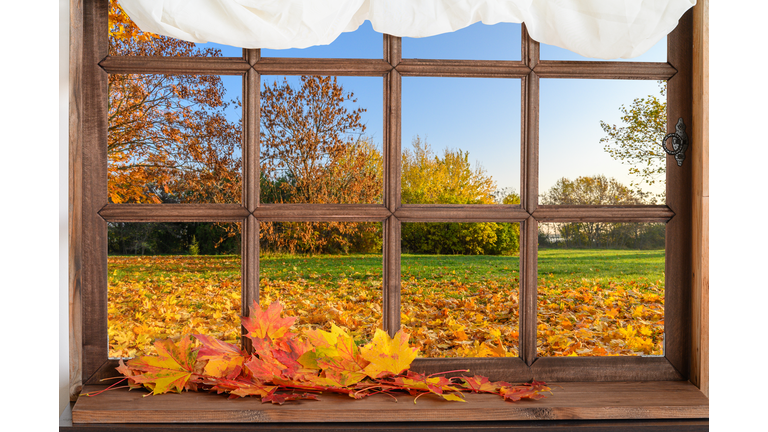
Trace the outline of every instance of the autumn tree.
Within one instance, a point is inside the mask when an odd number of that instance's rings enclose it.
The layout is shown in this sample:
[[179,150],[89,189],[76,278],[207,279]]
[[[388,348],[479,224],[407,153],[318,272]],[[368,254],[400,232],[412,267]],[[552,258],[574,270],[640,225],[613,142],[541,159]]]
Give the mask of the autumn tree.
[[[519,196],[511,190],[497,191],[495,180],[478,164],[473,168],[469,163],[469,151],[444,149],[442,156],[435,154],[430,145],[417,136],[412,143],[412,148],[403,151],[401,184],[403,204],[519,204]],[[517,252],[519,248],[519,225],[489,222],[477,223],[439,223],[414,223],[402,224],[402,242],[404,253],[462,254],[488,254],[497,255]]]
[[[366,127],[360,118],[365,108],[353,106],[357,103],[353,92],[346,91],[335,77],[301,76],[299,85],[293,86],[285,78],[282,82],[264,83],[261,94],[261,201],[265,203],[311,203],[316,204],[381,203],[383,186],[382,174],[383,162],[381,152],[365,134]],[[315,223],[263,223],[261,231],[262,246],[268,250],[281,250],[291,252],[368,252],[380,247],[381,232],[375,225],[333,222]]]
[[[644,98],[636,98],[629,107],[620,106],[622,126],[611,125],[601,120],[601,126],[606,136],[599,141],[604,144],[604,149],[613,158],[629,166],[628,173],[636,178],[629,185],[638,190],[644,185],[651,186],[665,183],[666,162],[665,153],[660,145],[663,138],[666,134],[667,120],[666,82],[660,81],[660,97],[650,95]],[[663,199],[666,194],[662,192],[655,197]]]
[[[629,188],[613,178],[608,178],[602,175],[587,177],[580,177],[572,181],[566,178],[559,179],[556,183],[547,193],[542,196],[541,203],[545,205],[637,205],[646,204],[644,193]],[[644,242],[658,246],[658,241],[649,242],[647,237],[641,238],[647,233],[641,224],[619,224],[600,222],[580,222],[578,223],[560,223],[551,225],[567,247],[631,247],[635,243]],[[543,232],[547,228],[541,227],[540,238],[546,245],[550,232]],[[658,229],[654,227],[653,236],[658,237]]]
[[[226,92],[220,77],[211,75],[194,75],[110,74],[108,80],[109,95],[108,116],[108,180],[110,201],[116,203],[207,202],[238,202],[241,194],[241,127],[239,122],[230,122],[225,114],[228,107],[239,102],[225,100]],[[115,0],[109,3],[109,55],[211,57],[222,56],[217,49],[200,49],[193,43],[140,31],[128,17]]]
[[442,157],[435,154],[430,145],[418,136],[412,140],[412,148],[404,150],[402,158],[402,173],[401,177],[402,203],[417,204],[494,204],[495,182],[482,166],[477,165],[473,168],[469,160],[469,152],[458,149],[444,149]]

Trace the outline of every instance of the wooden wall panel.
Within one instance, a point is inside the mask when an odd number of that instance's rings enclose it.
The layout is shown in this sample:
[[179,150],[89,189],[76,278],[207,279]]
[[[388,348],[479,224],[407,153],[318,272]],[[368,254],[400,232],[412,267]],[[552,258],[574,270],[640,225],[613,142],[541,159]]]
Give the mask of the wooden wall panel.
[[[667,205],[676,214],[667,225],[666,235],[665,296],[665,356],[674,367],[685,377],[689,377],[690,362],[691,285],[691,176],[693,163],[692,155],[700,150],[694,141],[686,152],[686,159],[680,167],[673,156],[667,156]],[[691,83],[692,35],[692,11],[688,10],[681,18],[677,27],[668,37],[668,61],[679,72],[668,81],[668,118],[667,131],[674,131],[676,122],[682,117],[687,127],[687,132],[691,130],[692,120],[692,87]]]
[[70,13],[73,26],[70,67],[70,159],[69,164],[70,186],[70,279],[69,283],[70,323],[70,345],[77,345],[70,353],[70,391],[72,396],[78,393],[82,383],[98,370],[107,358],[107,224],[97,213],[107,202],[107,97],[107,73],[97,65],[107,54],[107,0],[95,0],[86,2],[72,1]]
[[699,0],[693,11],[693,122],[690,136],[695,149],[691,156],[693,181],[693,236],[692,265],[693,275],[692,312],[691,381],[698,386],[705,395],[709,396],[709,199],[709,49],[709,0]]

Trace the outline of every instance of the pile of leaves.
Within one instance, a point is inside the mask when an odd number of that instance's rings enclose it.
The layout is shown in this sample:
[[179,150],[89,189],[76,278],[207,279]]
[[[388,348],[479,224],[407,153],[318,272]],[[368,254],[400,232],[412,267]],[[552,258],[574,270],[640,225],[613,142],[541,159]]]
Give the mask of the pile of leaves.
[[343,393],[357,399],[380,393],[395,397],[392,393],[405,391],[416,398],[432,393],[448,401],[465,401],[463,392],[496,394],[508,401],[544,398],[543,392],[551,390],[543,382],[515,385],[505,382],[491,382],[487,377],[477,376],[446,377],[444,374],[469,371],[452,371],[425,376],[408,370],[419,351],[408,345],[409,336],[401,330],[392,338],[379,328],[370,342],[359,347],[351,336],[333,324],[330,332],[315,329],[307,331],[300,337],[290,331],[296,317],[282,317],[282,306],[276,301],[264,310],[254,301],[249,317],[241,318],[253,347],[253,353],[247,353],[235,345],[204,335],[194,335],[198,345],[187,335],[175,342],[169,339],[155,342],[157,355],[134,358],[125,363],[121,359],[118,371],[125,376],[131,388],[145,387],[155,395],[170,392],[206,390],[229,394],[231,398],[257,396],[265,403],[282,404],[288,400],[317,399],[317,394],[323,392]]

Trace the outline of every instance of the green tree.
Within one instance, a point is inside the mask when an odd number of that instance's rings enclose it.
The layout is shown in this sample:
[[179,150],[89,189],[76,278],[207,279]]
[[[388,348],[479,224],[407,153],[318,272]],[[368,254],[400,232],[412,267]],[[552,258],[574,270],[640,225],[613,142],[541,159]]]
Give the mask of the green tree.
[[[442,156],[435,154],[428,143],[417,136],[412,143],[412,148],[403,151],[401,184],[403,204],[520,204],[519,196],[511,189],[496,191],[496,183],[479,164],[472,169],[468,151],[445,149]],[[474,255],[483,254],[494,255],[515,253],[519,251],[519,224],[486,222],[478,223],[405,223],[402,228],[402,246],[405,253]]]
[[402,173],[401,178],[402,202],[409,204],[490,204],[494,203],[494,193],[496,189],[496,183],[486,172],[482,166],[478,165],[473,169],[470,164],[468,151],[445,149],[441,157],[435,154],[430,145],[417,136],[412,142],[412,148],[404,150],[402,158]]
[[[599,141],[604,144],[604,150],[613,158],[629,166],[629,173],[635,177],[630,186],[638,190],[644,185],[651,186],[665,182],[666,162],[665,153],[660,145],[663,138],[666,134],[667,120],[666,83],[660,80],[660,97],[650,95],[644,98],[636,98],[628,108],[623,105],[619,108],[622,114],[622,126],[612,125],[601,121],[601,127],[607,136]],[[663,199],[665,194],[661,193],[655,197]]]
[[[566,178],[559,179],[556,183],[547,193],[542,196],[542,204],[547,205],[636,205],[645,204],[643,193],[629,188],[613,178],[608,178],[602,175],[587,177],[580,177],[573,181]],[[543,232],[546,228],[541,226],[540,238],[545,245],[550,234],[558,234],[566,247],[616,247],[627,243],[617,240],[626,237],[628,228],[635,225],[629,224],[621,231],[617,231],[622,224],[617,224],[601,222],[580,222],[578,223],[561,223],[550,225],[554,227],[554,232]]]

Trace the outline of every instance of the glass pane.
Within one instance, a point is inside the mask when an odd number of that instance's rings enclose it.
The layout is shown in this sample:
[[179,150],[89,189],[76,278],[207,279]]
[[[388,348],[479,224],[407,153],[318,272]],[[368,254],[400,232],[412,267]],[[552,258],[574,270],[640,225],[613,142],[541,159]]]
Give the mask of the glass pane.
[[542,79],[540,94],[540,204],[605,205],[664,204],[666,188],[666,155],[659,144],[666,134],[666,82],[631,80],[592,80]]
[[403,58],[434,59],[478,60],[521,60],[521,24],[501,23],[489,26],[479,22],[454,32],[421,38],[402,38]]
[[406,77],[402,79],[402,202],[408,204],[519,204],[520,159],[520,81],[515,79],[442,78]]
[[110,203],[233,203],[241,201],[242,113],[240,98],[242,91],[242,78],[238,76],[188,75],[109,75],[108,142],[108,190]]
[[272,49],[261,49],[261,57],[268,57],[307,58],[355,58],[378,59],[383,58],[383,35],[374,31],[370,21],[365,21],[358,29],[352,32],[345,32],[340,34],[331,44],[315,46],[301,49],[297,48],[280,50]]
[[200,44],[185,41],[169,37],[141,31],[138,27],[122,9],[119,5],[117,0],[110,0],[109,19],[109,54],[113,56],[153,56],[182,57],[232,57],[243,58],[243,52],[241,48],[218,44],[209,42]]
[[656,223],[544,223],[539,225],[537,356],[613,356],[664,355],[665,225]]
[[261,96],[261,203],[344,203],[367,204],[381,203],[383,186],[382,129],[383,83],[380,77],[338,77],[295,76],[291,77],[263,77]]
[[612,59],[600,59],[584,57],[569,50],[551,45],[544,44],[540,44],[540,58],[543,60],[560,60],[583,61],[623,61],[646,62],[667,62],[667,38],[665,37],[644,53],[634,58],[624,59],[620,58]]
[[418,347],[422,357],[518,357],[519,279],[519,223],[402,223],[401,294],[401,324],[410,333],[412,346]]
[[360,344],[370,341],[377,328],[382,328],[382,223],[300,222],[261,222],[260,227],[260,305],[264,307],[277,300],[285,307],[284,315],[298,317],[295,325],[299,330],[315,328],[330,331],[332,323],[345,330]]
[[130,357],[155,354],[153,340],[170,338],[176,340],[185,334],[206,334],[234,344],[240,343],[241,292],[240,225],[235,223],[168,222],[164,223],[108,223],[108,329],[110,358]]

